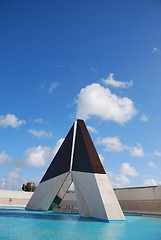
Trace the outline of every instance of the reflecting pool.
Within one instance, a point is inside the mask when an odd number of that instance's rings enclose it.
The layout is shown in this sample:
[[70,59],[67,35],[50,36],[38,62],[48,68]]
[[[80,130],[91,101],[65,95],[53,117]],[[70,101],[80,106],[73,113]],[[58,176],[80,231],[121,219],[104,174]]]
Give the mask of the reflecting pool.
[[67,240],[132,240],[161,240],[161,218],[153,217],[142,216],[126,215],[126,222],[112,223],[103,222],[99,222],[89,218],[82,218],[76,214],[64,214],[49,212],[36,212],[26,211],[22,208],[0,208],[0,240]]

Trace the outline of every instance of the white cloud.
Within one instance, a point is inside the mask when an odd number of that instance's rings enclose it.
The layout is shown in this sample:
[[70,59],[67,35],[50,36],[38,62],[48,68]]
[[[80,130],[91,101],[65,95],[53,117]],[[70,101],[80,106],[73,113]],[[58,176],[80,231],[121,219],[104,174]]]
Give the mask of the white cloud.
[[148,179],[144,180],[144,183],[142,183],[146,186],[154,186],[158,185],[158,182],[154,179]]
[[155,150],[155,155],[159,157],[161,157],[161,152],[157,150]]
[[130,184],[130,180],[129,180],[128,176],[133,177],[139,176],[137,175],[139,174],[134,167],[130,166],[130,164],[128,163],[122,163],[120,167],[120,174],[115,174],[110,171],[109,173],[108,171],[108,175],[113,186],[113,187],[117,188],[118,187],[124,187]]
[[116,187],[120,187],[127,186],[130,182],[130,180],[126,177],[128,176],[122,175],[120,174],[119,176],[115,176],[115,182],[114,183]]
[[122,163],[121,167],[121,171],[122,175],[127,176],[125,175],[132,176],[138,176],[139,173],[138,173],[134,167],[131,167],[129,163]]
[[44,146],[37,146],[39,147],[34,147],[27,149],[25,153],[26,161],[26,166],[39,167],[45,166],[46,165],[48,161],[52,159],[52,153],[51,148],[50,148],[46,146],[42,147]]
[[5,115],[1,115],[0,118],[0,126],[4,127],[8,127],[9,126],[13,128],[18,128],[16,127],[23,125],[21,124],[25,124],[25,120],[20,120],[13,114],[9,114],[9,113]]
[[149,118],[147,115],[143,114],[142,115],[140,118],[140,120],[144,122],[148,122]]
[[152,54],[160,54],[160,50],[158,48],[154,47],[153,48]]
[[153,161],[149,161],[148,164],[148,166],[152,168],[156,168],[156,165]]
[[118,81],[114,79],[114,75],[112,72],[107,79],[102,79],[104,78],[100,79],[104,82],[104,84],[108,86],[112,86],[118,88],[128,88],[132,86],[133,85],[133,81],[131,79],[130,82],[126,82]]
[[118,136],[113,136],[115,137],[98,138],[96,142],[98,144],[104,146],[104,150],[107,152],[118,152],[125,151],[125,150],[129,151],[130,155],[133,157],[142,157],[144,156],[144,152],[142,147],[141,144],[138,143],[137,146],[131,147],[127,145],[122,144]]
[[56,89],[58,85],[58,82],[52,82],[49,87],[48,90],[49,93],[52,93],[54,89]]
[[133,101],[127,97],[125,97],[121,98],[116,95],[111,93],[109,89],[104,87],[99,84],[95,83],[92,84],[87,86],[81,90],[76,101],[77,105],[77,118],[80,118],[86,120],[93,116],[97,116],[106,121],[112,120],[120,124],[123,124],[127,122],[133,118],[136,114],[136,110],[134,106]]
[[95,133],[95,134],[99,132],[94,128],[88,125],[87,128],[91,133]]
[[0,154],[0,165],[6,165],[12,162],[11,156],[10,158],[5,151],[2,151]]
[[120,152],[124,150],[125,148],[125,146],[121,143],[119,138],[116,135],[115,137],[111,137],[101,138],[103,139],[99,138],[97,139],[96,143],[100,145],[103,145],[105,149],[105,151],[110,152]]
[[11,178],[18,179],[19,177],[20,168],[15,168],[9,173],[8,177]]
[[64,139],[62,138],[60,139],[59,139],[53,149],[47,146],[44,146],[32,147],[26,150],[25,155],[26,163],[25,161],[25,166],[40,167],[46,166],[49,163],[47,162],[51,162],[56,153],[61,145]]
[[33,121],[35,122],[41,124],[44,122],[42,118],[38,118]]
[[107,173],[111,183],[114,188],[118,188],[127,186],[130,182],[130,181],[127,177],[127,176],[121,174],[117,175],[112,172],[109,172]]
[[47,132],[43,130],[28,129],[28,132],[33,135],[39,138],[47,138],[52,137],[52,132]]
[[136,147],[128,147],[130,154],[132,157],[143,157],[144,156],[144,152],[142,147],[141,144],[138,143]]
[[43,124],[43,123],[47,124],[49,123],[41,118],[38,118],[33,121],[36,123]]

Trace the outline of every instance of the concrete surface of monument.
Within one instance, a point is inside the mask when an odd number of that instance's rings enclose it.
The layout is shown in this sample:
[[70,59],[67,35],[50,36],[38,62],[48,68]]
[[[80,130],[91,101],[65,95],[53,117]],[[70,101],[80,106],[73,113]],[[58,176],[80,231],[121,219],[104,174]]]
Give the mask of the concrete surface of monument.
[[70,186],[73,181],[74,184],[79,212],[80,216],[96,218],[109,221],[116,220],[125,220],[124,215],[117,199],[100,160],[90,136],[83,120],[77,120],[73,125],[50,165],[31,198],[26,207],[26,209],[39,210],[47,210],[51,207],[54,208],[58,207]]

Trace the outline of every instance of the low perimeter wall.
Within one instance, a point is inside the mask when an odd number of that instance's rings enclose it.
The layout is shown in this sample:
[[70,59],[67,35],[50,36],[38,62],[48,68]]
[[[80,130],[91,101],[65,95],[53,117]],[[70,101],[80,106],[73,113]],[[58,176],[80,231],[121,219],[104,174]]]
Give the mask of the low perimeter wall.
[[131,188],[119,189],[115,189],[115,193],[124,212],[128,213],[133,213],[150,214],[161,215],[161,186],[156,186],[152,187],[145,187]]
[[33,193],[32,192],[16,191],[4,190],[0,190],[0,206],[26,206],[26,205],[31,197]]
[[[151,187],[143,187],[118,189],[114,189],[116,195],[122,208],[123,212],[128,213],[135,213],[146,214],[161,215],[161,186],[155,186]],[[16,191],[0,190],[0,206],[26,206],[33,193],[30,192]],[[60,205],[60,211],[77,211],[78,207],[75,194],[74,192],[68,192],[65,196],[63,200]]]

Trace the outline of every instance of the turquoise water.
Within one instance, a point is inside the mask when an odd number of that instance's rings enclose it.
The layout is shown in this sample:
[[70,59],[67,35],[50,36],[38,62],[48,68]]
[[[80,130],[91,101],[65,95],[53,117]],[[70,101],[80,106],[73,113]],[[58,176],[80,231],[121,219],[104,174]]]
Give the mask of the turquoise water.
[[14,209],[10,208],[6,209],[2,208],[0,210],[0,240],[103,240],[161,240],[161,218],[150,217],[136,216],[131,216],[133,215],[126,216],[126,222],[122,223],[114,223],[98,222],[94,220],[81,218],[75,214],[55,214],[51,212],[34,212],[26,211],[23,209]]

